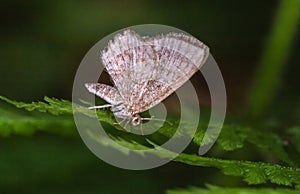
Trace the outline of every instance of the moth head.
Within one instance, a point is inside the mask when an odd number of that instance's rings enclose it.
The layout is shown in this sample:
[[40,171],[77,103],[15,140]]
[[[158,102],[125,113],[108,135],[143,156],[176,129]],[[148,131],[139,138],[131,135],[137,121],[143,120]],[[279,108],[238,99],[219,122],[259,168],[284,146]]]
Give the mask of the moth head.
[[141,118],[138,114],[134,114],[131,119],[131,124],[134,126],[136,126],[140,124],[142,119]]

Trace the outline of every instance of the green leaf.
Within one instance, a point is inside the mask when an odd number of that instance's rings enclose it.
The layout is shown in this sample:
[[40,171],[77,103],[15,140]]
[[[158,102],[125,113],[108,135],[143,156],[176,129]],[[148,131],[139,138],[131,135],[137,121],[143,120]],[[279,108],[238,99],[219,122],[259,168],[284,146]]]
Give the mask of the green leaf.
[[183,189],[177,189],[169,190],[168,189],[167,194],[297,194],[300,192],[299,191],[282,188],[275,188],[277,189],[271,188],[235,188],[221,187],[207,184],[206,187],[208,188],[189,187],[191,188]]
[[[0,108],[1,117],[0,122],[0,135],[6,137],[12,134],[30,135],[37,131],[46,131],[51,133],[66,134],[74,134],[75,128],[72,116],[74,114],[84,114],[88,116],[93,116],[92,111],[77,104],[73,104],[69,101],[45,97],[45,102],[26,103],[13,101],[4,97],[0,97],[3,100],[18,107],[33,112],[29,113],[20,110]],[[286,186],[300,188],[300,170],[297,168],[281,166],[280,165],[260,162],[242,161],[199,156],[194,154],[181,153],[173,160],[175,161],[195,166],[209,167],[213,167],[221,170],[221,172],[227,175],[236,176],[240,177],[249,184],[260,184],[268,182]],[[275,134],[268,131],[261,131],[234,125],[225,125],[217,142],[219,146],[225,150],[234,150],[243,147],[246,141],[251,143],[260,149],[263,148],[269,150],[285,161],[289,160],[283,148],[283,141]],[[159,146],[159,142],[157,136],[146,136],[147,138],[130,134],[123,131],[120,126],[121,133],[111,133],[111,139],[121,145],[129,148],[133,150],[144,150],[155,149],[161,152],[154,152],[163,158],[169,158],[178,155]],[[111,112],[102,110],[97,112],[99,120],[112,126],[115,121]],[[172,137],[176,129],[176,123],[172,125],[166,123],[159,131],[159,136]],[[89,135],[102,145],[111,147],[117,149],[114,144],[98,135],[90,133]],[[203,137],[205,127],[203,126],[197,132],[194,139],[194,143],[200,144],[199,140]],[[184,126],[186,129],[183,133],[190,134],[187,122]],[[213,141],[213,136],[207,141]],[[128,151],[122,154],[128,155]],[[143,151],[139,153],[143,156]]]
[[279,185],[291,186],[295,185],[296,187],[300,187],[300,169],[282,166],[274,164],[265,163],[259,162],[241,161],[235,160],[227,160],[214,158],[210,158],[194,155],[190,155],[182,153],[174,160],[176,161],[196,166],[213,167],[220,169],[223,173],[227,175],[238,176],[243,177],[246,182],[250,184],[259,184],[264,183],[268,181],[275,183]]

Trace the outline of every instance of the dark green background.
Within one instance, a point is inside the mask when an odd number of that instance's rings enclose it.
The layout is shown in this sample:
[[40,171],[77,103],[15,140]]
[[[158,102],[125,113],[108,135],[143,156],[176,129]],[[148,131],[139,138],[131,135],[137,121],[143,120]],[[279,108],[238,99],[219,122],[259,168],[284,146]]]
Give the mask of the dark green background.
[[[0,14],[1,27],[0,34],[0,84],[1,88],[0,94],[10,98],[29,102],[42,99],[44,96],[71,99],[72,83],[76,70],[85,54],[98,40],[111,33],[122,28],[134,25],[152,23],[168,25],[181,29],[200,39],[208,45],[223,74],[227,90],[229,114],[233,116],[245,112],[251,86],[268,37],[271,32],[279,1],[239,1],[235,0],[229,1],[145,1],[141,0],[121,1],[98,1],[94,0],[84,1],[58,0],[50,1],[8,1],[1,1]],[[22,137],[16,136],[0,139],[0,192],[27,193],[35,192],[49,193],[57,191],[63,192],[134,193],[161,193],[168,189],[177,187],[198,186],[208,183],[230,186],[238,186],[242,184],[239,179],[222,175],[213,169],[190,167],[186,165],[175,163],[171,163],[153,170],[139,171],[131,171],[119,169],[104,163],[90,152],[83,143],[77,134],[70,137],[39,133],[31,137]],[[298,32],[280,75],[280,82],[276,83],[276,92],[271,104],[267,111],[269,115],[262,117],[288,127],[299,123],[300,104],[299,99],[299,41]]]

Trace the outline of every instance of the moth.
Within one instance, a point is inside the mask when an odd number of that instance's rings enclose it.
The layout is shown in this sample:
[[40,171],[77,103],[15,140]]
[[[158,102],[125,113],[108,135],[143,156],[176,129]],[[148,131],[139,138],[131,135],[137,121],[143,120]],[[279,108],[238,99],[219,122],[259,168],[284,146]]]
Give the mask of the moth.
[[102,63],[110,76],[114,85],[113,87],[102,83],[86,83],[85,86],[88,91],[105,100],[109,104],[98,106],[93,106],[88,108],[93,109],[109,107],[115,116],[129,122],[134,126],[139,125],[142,120],[148,120],[151,118],[143,118],[138,114],[153,107],[165,99],[188,80],[205,62],[209,54],[209,47],[197,39],[187,34],[171,32],[166,34],[162,34],[151,37],[145,36],[141,36],[133,30],[128,29],[116,35],[109,42],[107,46],[101,53],[101,57]]

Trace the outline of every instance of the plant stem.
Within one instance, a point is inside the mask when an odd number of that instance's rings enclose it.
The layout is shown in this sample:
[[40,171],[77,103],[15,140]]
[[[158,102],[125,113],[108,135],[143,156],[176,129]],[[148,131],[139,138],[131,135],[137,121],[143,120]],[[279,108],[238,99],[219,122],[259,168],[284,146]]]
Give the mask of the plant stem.
[[300,13],[300,0],[282,0],[279,5],[277,13],[274,21],[273,28],[269,37],[267,40],[265,49],[262,56],[261,60],[259,63],[258,67],[252,87],[250,91],[248,107],[248,110],[251,116],[257,117],[263,115],[269,107],[273,99],[276,94],[276,90],[281,82],[281,76],[288,58],[290,50],[291,50],[294,38],[296,36],[298,24]]

